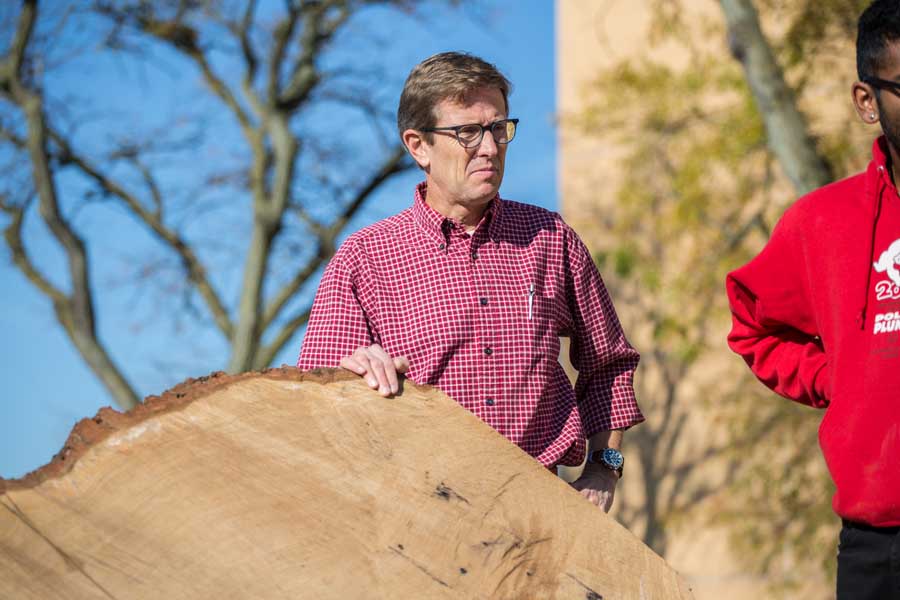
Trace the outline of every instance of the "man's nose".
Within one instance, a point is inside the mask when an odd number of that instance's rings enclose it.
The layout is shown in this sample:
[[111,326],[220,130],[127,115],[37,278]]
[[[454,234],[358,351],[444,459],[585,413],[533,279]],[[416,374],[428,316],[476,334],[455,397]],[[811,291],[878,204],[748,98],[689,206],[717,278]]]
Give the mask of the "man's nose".
[[499,146],[493,137],[492,132],[488,130],[484,132],[481,142],[478,147],[477,150],[478,155],[485,156],[494,156],[498,154],[499,150]]

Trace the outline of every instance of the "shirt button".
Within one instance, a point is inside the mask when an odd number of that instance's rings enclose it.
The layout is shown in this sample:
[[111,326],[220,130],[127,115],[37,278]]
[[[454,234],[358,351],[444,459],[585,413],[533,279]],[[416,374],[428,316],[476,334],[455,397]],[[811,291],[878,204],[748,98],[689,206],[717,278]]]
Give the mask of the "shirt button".
[[472,258],[473,260],[477,260],[478,258],[478,256],[477,252],[472,252]]
[[485,306],[489,303],[488,298],[484,297],[481,297],[479,300],[481,306]]
[[444,243],[440,243],[438,247],[440,250],[444,250],[446,246]]
[[484,403],[488,406],[494,406],[495,404],[495,400],[491,398],[487,398]]
[[484,353],[489,356],[492,355],[493,351],[492,348],[488,347],[484,348]]

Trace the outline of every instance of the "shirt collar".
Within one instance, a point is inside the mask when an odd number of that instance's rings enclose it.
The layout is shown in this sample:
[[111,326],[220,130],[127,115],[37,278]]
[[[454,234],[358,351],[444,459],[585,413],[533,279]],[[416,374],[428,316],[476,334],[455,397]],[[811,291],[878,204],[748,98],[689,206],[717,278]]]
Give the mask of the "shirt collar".
[[[444,241],[458,224],[434,210],[425,200],[427,193],[427,182],[421,182],[415,187],[414,202],[412,209],[412,215],[415,223],[435,238]],[[495,241],[499,238],[501,215],[503,211],[503,201],[498,194],[491,202],[484,214],[481,221],[475,231],[478,235],[484,235],[483,230]]]

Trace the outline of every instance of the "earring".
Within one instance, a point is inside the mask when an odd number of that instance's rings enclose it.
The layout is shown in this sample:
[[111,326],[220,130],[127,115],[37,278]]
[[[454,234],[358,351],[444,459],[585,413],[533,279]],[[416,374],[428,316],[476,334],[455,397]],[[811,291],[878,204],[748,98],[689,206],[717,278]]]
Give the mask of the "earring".
[[875,121],[877,117],[876,112],[875,114],[874,112],[869,114],[869,117],[871,121]]

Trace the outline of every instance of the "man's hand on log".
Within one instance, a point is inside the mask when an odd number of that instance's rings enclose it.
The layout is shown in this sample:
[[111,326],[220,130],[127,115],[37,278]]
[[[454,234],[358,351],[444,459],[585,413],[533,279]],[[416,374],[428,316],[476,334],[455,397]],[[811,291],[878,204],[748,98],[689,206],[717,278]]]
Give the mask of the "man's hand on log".
[[341,359],[340,366],[364,378],[369,386],[373,389],[377,389],[382,396],[387,397],[397,393],[399,389],[399,380],[398,375],[406,372],[410,366],[406,357],[390,357],[377,343],[367,347],[359,347],[352,354]]
[[605,512],[609,512],[613,502],[614,494],[619,475],[615,472],[598,465],[587,464],[582,476],[571,484],[575,489],[580,491],[582,495]]

